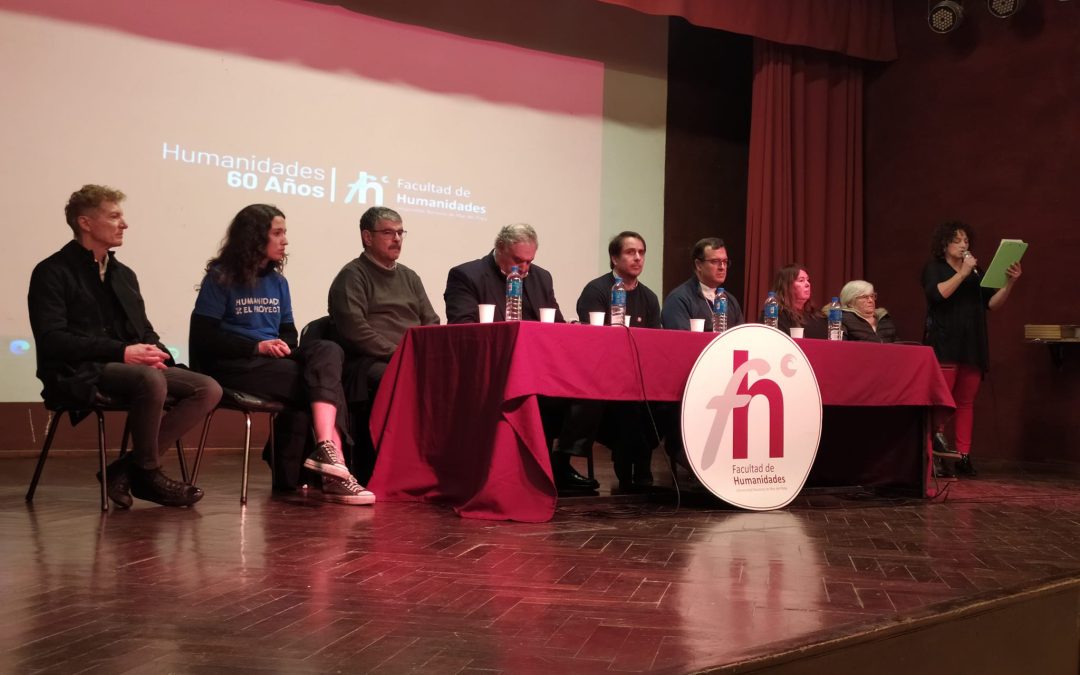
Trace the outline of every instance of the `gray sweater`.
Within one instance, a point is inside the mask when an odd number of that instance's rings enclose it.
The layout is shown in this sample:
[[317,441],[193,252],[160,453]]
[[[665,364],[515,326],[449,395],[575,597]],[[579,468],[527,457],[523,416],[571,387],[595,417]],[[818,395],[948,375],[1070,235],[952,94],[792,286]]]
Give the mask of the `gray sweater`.
[[400,342],[406,330],[413,326],[439,324],[440,319],[433,309],[419,276],[412,270],[399,263],[392,271],[382,267],[365,255],[361,255],[343,267],[332,283],[328,295],[328,308],[337,338],[348,351],[356,355],[388,360]]

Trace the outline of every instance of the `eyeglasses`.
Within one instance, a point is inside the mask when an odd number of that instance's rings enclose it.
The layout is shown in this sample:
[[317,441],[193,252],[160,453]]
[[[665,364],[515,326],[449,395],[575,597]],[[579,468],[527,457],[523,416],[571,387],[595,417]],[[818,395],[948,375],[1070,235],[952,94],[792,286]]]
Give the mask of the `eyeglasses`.
[[876,292],[857,296],[853,299],[857,301],[860,300],[872,300],[876,301],[879,295]]
[[403,229],[399,230],[393,229],[374,229],[370,230],[375,234],[378,234],[386,236],[389,238],[393,238],[396,236],[404,239],[407,233],[407,231]]
[[699,261],[716,267],[722,267],[729,268],[731,264],[730,259],[726,258],[716,258],[710,259],[698,258]]

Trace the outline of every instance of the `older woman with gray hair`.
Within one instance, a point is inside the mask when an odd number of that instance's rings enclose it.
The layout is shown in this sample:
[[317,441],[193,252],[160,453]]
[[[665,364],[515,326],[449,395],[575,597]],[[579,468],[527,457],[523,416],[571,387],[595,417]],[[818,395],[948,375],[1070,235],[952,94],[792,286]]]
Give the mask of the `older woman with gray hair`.
[[896,338],[896,329],[892,319],[886,309],[877,306],[877,295],[872,284],[863,280],[853,280],[844,285],[839,296],[843,311],[843,327],[847,340],[886,343],[894,342]]

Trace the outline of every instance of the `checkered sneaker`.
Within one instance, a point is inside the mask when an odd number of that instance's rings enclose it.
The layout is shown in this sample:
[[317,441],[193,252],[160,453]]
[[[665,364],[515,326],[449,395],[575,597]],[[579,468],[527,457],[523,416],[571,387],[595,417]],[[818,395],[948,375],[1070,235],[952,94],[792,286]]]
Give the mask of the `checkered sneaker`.
[[375,495],[366,489],[350,476],[349,480],[342,480],[332,476],[322,476],[322,491],[324,500],[330,502],[353,505],[360,505],[373,504],[376,500]]
[[318,443],[314,452],[304,460],[303,466],[321,474],[338,478],[342,480],[347,480],[352,478],[350,471],[343,461],[333,441],[327,440]]

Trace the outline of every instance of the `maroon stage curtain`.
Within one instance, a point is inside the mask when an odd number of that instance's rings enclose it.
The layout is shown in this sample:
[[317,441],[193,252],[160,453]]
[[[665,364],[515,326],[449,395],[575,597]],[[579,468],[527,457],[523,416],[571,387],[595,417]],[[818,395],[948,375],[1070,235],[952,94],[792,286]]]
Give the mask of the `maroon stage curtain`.
[[884,61],[897,59],[897,53],[893,17],[892,0],[600,0],[607,3],[620,5],[645,13],[657,15],[679,16],[698,26],[720,29],[788,45],[804,46],[865,59]]
[[863,150],[862,145],[863,73],[859,61],[845,57],[755,39],[753,97],[749,156],[744,306],[748,317],[755,318],[777,269],[794,260],[806,265],[813,284],[813,301],[820,307],[849,280],[863,277]]

